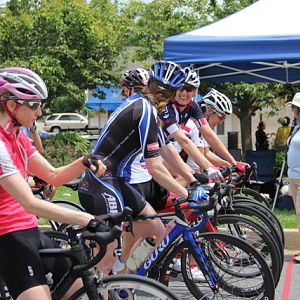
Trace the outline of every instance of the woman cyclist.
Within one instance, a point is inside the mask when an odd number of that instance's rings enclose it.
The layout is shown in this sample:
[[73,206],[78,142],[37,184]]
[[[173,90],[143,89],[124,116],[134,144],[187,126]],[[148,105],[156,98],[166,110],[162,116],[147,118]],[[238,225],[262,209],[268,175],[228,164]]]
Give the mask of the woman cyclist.
[[[136,189],[131,186],[141,179],[141,168],[147,168],[147,172],[143,172],[145,182],[151,180],[151,176],[159,185],[181,197],[187,198],[188,194],[187,189],[178,184],[163,165],[159,152],[158,129],[158,119],[157,114],[161,112],[165,106],[185,80],[185,72],[175,63],[162,61],[154,64],[150,70],[150,78],[146,86],[141,93],[134,93],[119,107],[113,112],[101,132],[92,154],[101,156],[107,167],[107,172],[102,178],[98,178],[87,170],[79,189],[80,200],[83,207],[94,214],[102,214],[112,209],[121,210],[124,204],[132,208],[135,215],[150,215],[156,213],[152,207]],[[133,247],[130,233],[124,233],[123,258],[126,262],[129,255],[129,250],[133,251],[142,239],[155,235],[158,243],[164,234],[164,224],[158,219],[133,224],[133,235],[140,239]],[[192,196],[201,201],[201,190],[198,199],[196,193]]]
[[[204,117],[207,119],[209,126],[213,129],[218,125],[224,122],[227,115],[232,115],[232,104],[229,98],[225,95],[214,89],[211,89],[202,99],[201,106]],[[211,163],[215,166],[230,166],[231,164],[225,160],[218,156],[216,154],[209,150],[209,145],[203,136],[199,136],[200,142],[200,150]]]
[[[22,300],[27,299],[35,300],[44,299],[51,299],[50,291],[46,282],[45,271],[39,256],[38,250],[44,246],[53,247],[50,240],[41,234],[38,228],[36,215],[61,222],[86,226],[91,229],[99,224],[92,215],[64,208],[49,202],[39,200],[34,197],[26,180],[29,172],[54,185],[60,185],[69,181],[81,173],[88,166],[94,169],[96,164],[98,170],[97,175],[104,174],[105,166],[95,157],[88,156],[80,158],[68,165],[55,169],[32,145],[24,133],[20,130],[20,126],[31,127],[33,123],[41,114],[41,108],[42,100],[47,99],[48,93],[44,81],[33,71],[23,68],[0,69],[0,210],[0,274],[4,279],[9,291],[13,298]],[[65,270],[61,270],[62,274],[53,274],[53,279],[58,280]]]
[[206,119],[203,115],[201,110],[196,102],[193,98],[195,95],[200,84],[200,80],[197,74],[188,68],[185,68],[186,76],[186,80],[184,86],[177,90],[173,101],[170,101],[161,115],[161,118],[164,123],[164,129],[168,137],[169,137],[178,142],[184,151],[200,166],[206,171],[207,175],[213,179],[219,179],[223,180],[221,173],[211,164],[197,148],[193,142],[186,136],[182,129],[191,117],[193,119],[199,131],[213,148],[227,161],[234,166],[237,163],[215,133],[208,124]]

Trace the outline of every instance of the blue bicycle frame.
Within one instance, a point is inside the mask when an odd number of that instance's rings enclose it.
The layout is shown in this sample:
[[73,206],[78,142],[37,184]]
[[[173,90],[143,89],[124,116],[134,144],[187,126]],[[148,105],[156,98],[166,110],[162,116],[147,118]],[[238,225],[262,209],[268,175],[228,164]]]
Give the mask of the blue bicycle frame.
[[174,227],[165,237],[161,242],[154,250],[151,255],[137,270],[135,274],[144,276],[164,254],[164,253],[172,243],[176,241],[180,236],[188,243],[188,247],[191,251],[199,267],[206,279],[210,287],[214,291],[218,291],[218,285],[216,277],[214,272],[209,271],[210,268],[205,255],[200,247],[196,244],[196,238],[194,232],[200,230],[204,228],[208,222],[208,216],[206,212],[202,218],[200,222],[195,226],[189,228],[189,225],[178,218],[178,222],[175,221],[176,223]]

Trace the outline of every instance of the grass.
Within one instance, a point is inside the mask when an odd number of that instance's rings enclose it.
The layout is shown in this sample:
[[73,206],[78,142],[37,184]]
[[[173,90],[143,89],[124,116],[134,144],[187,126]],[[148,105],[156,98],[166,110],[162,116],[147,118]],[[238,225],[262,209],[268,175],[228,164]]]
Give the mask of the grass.
[[298,227],[297,216],[296,218],[295,210],[283,210],[275,209],[275,214],[279,220],[282,225],[284,229],[297,229]]
[[[73,191],[72,189],[62,186],[59,187],[58,186],[55,194],[53,198],[53,200],[65,200],[74,202],[78,204],[79,204],[79,200],[77,191]],[[43,218],[39,218],[39,222],[38,220],[39,225],[45,226],[49,225],[48,220]]]

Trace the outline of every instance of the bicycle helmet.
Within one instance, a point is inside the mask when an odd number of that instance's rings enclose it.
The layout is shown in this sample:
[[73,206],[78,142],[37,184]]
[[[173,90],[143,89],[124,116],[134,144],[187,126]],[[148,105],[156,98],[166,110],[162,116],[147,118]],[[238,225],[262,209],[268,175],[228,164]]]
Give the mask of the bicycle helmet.
[[205,95],[202,99],[205,105],[210,107],[216,111],[220,113],[221,113],[229,115],[232,113],[232,104],[228,97],[214,89],[211,89],[209,93]]
[[175,89],[178,89],[184,85],[186,77],[186,75],[184,71],[180,66],[175,63],[171,61],[161,61],[153,64],[150,69],[149,73],[151,78],[155,79]]
[[44,82],[41,77],[34,72],[28,69],[24,68],[19,68],[15,67],[13,68],[6,68],[0,69],[0,92],[5,91],[9,92],[14,95],[16,99],[21,99],[25,101],[38,100],[46,99],[48,97],[48,93],[47,88]]
[[195,88],[199,88],[200,84],[200,79],[197,73],[189,68],[190,67],[186,67],[184,70],[185,74],[186,74],[186,78],[185,83],[195,87]]
[[131,70],[127,70],[123,75],[121,80],[120,81],[120,85],[124,85],[130,88],[139,87],[143,87],[147,85],[149,78],[149,74],[146,70],[141,68],[136,68],[138,69]]

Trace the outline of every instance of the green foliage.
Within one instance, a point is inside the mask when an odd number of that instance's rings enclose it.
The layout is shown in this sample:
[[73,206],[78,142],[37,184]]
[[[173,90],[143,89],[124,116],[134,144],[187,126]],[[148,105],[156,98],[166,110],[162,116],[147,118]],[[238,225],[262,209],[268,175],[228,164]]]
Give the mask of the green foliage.
[[137,60],[142,61],[148,59],[161,60],[163,52],[163,40],[167,37],[198,28],[208,23],[208,18],[207,11],[209,7],[209,1],[205,0],[175,0],[171,1],[165,0],[154,0],[148,3],[136,0],[130,0],[128,4],[123,6],[121,10],[121,16],[127,29],[124,34],[126,35],[128,47],[133,47],[131,60]]
[[39,74],[44,79],[49,90],[49,98],[46,106],[54,112],[61,111],[77,111],[81,109],[86,99],[85,89],[93,89],[99,84],[109,86],[115,81],[116,76],[113,71],[122,45],[119,38],[117,11],[113,1],[98,1],[98,6],[92,5],[83,0],[11,0],[1,12],[0,17],[0,65],[5,67],[14,66],[19,66],[31,68]]
[[62,166],[72,162],[78,158],[89,153],[90,151],[90,141],[82,137],[79,133],[75,132],[62,132],[48,139],[44,140],[43,144],[45,151],[44,155],[51,164],[56,167]]
[[[274,168],[277,175],[279,176],[282,166],[284,160],[286,155],[286,151],[284,149],[280,148],[276,149],[276,156]],[[287,176],[287,172],[288,168],[287,164],[285,164],[284,173],[283,171],[283,176]]]

